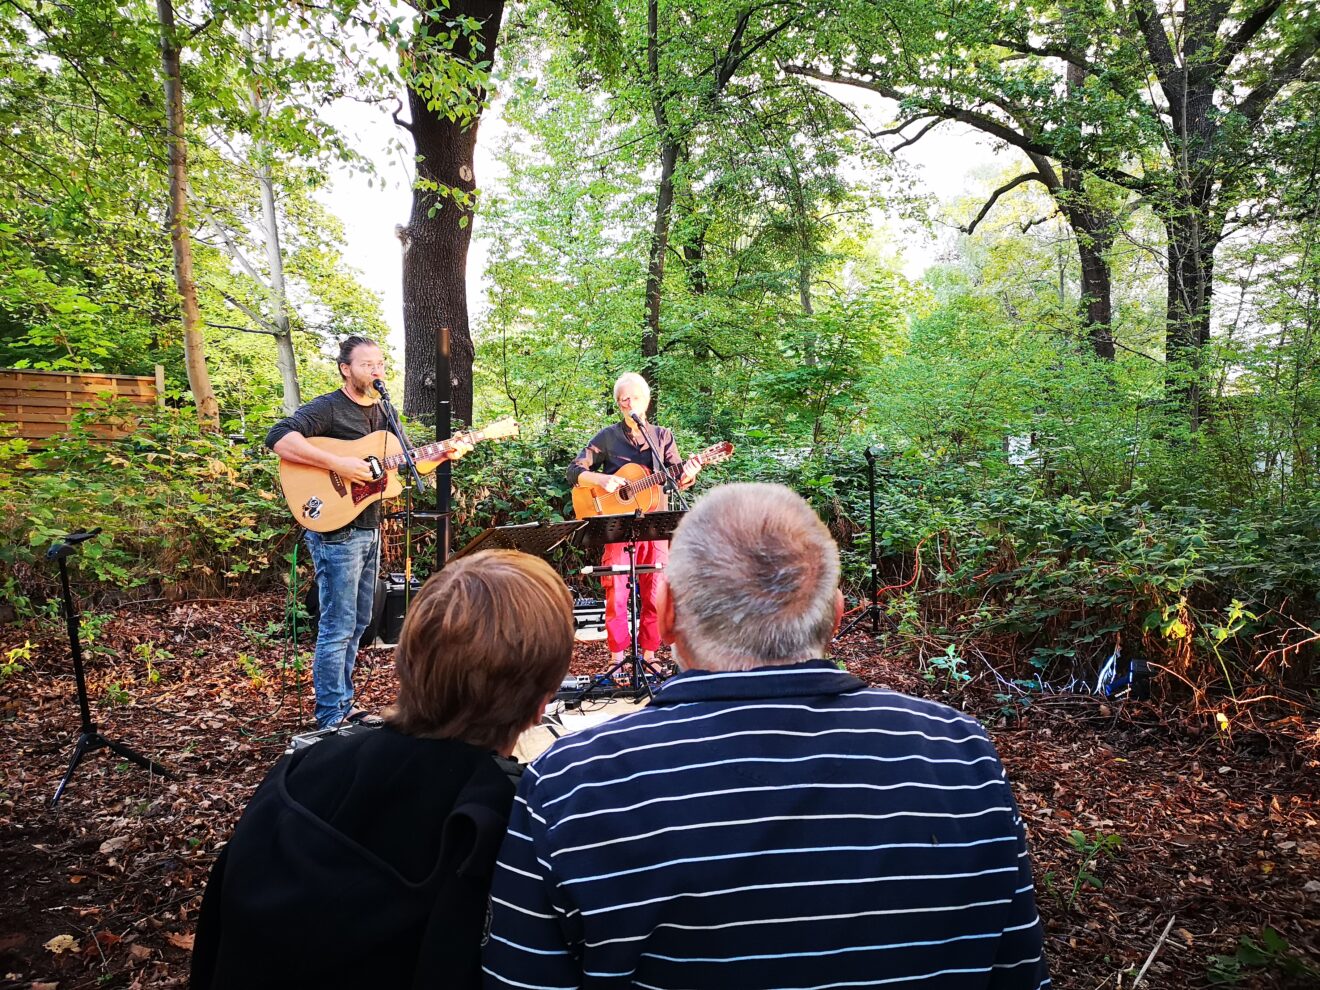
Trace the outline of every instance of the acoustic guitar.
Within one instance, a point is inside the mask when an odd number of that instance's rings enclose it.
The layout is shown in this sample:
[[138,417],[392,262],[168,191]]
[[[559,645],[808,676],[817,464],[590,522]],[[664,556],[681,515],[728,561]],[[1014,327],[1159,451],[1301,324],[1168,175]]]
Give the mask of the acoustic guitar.
[[[611,494],[600,486],[576,486],[571,491],[574,514],[579,520],[604,515],[630,514],[638,510],[647,513],[665,505],[664,474],[648,471],[643,465],[628,463],[615,472],[614,476],[626,479],[626,484]],[[722,441],[703,450],[689,459],[698,461],[703,466],[722,462],[730,458],[735,448],[731,442]]]
[[[406,463],[400,441],[392,432],[381,430],[352,441],[320,437],[307,437],[310,444],[339,456],[359,457],[369,463],[374,479],[366,483],[348,482],[336,473],[322,468],[280,460],[280,478],[286,503],[298,523],[307,529],[323,533],[338,529],[350,523],[368,506],[384,498],[397,496],[403,489],[397,471]],[[517,436],[519,426],[513,418],[507,416],[479,430],[459,433],[449,439],[411,449],[420,474],[429,474],[436,469],[443,454],[460,442],[475,445],[483,441]]]

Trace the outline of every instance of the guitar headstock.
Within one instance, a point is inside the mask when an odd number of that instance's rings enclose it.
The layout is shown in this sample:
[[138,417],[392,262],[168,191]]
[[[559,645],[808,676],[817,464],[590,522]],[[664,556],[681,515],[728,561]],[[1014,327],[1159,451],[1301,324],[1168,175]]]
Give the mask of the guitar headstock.
[[519,425],[514,417],[508,416],[495,421],[482,428],[479,432],[482,439],[491,440],[503,439],[519,435]]
[[698,453],[697,458],[703,466],[720,463],[728,459],[733,455],[735,448],[730,441],[722,441]]

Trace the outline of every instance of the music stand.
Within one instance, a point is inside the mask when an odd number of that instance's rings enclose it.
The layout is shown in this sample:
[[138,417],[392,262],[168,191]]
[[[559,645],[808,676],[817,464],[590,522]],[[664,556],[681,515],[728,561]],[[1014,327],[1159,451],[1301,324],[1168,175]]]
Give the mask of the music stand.
[[[611,682],[615,674],[626,667],[630,667],[632,698],[653,697],[649,679],[663,680],[664,674],[660,669],[643,659],[638,650],[637,635],[640,607],[637,574],[652,569],[636,567],[635,555],[637,543],[669,539],[686,511],[664,511],[644,514],[639,510],[629,514],[598,516],[581,522],[581,527],[571,535],[573,545],[589,550],[602,548],[608,544],[623,543],[628,557],[630,654],[599,676],[570,703],[570,707],[578,704],[600,684]],[[606,572],[609,577],[624,576]]]
[[481,550],[496,549],[511,549],[543,557],[572,537],[580,530],[587,525],[587,521],[574,520],[557,523],[537,522],[489,528],[485,530],[449,558],[455,560]]

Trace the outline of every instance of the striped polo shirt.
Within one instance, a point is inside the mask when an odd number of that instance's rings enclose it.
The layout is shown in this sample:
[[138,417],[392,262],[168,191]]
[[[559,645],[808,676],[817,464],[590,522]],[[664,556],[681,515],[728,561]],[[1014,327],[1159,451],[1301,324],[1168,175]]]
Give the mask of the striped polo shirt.
[[649,990],[800,990],[909,985],[927,990],[1043,987],[1049,984],[1023,826],[994,747],[976,720],[945,706],[877,689],[821,660],[742,672],[689,671],[669,680],[646,709],[560,739],[523,776],[493,882],[491,931],[483,955],[487,988],[645,988]]

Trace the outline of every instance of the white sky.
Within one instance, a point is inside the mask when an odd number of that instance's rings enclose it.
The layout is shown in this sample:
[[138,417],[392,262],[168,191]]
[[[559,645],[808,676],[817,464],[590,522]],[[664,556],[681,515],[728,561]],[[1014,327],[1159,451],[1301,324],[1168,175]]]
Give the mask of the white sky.
[[[390,150],[399,137],[408,138],[381,109],[345,102],[335,108],[331,117],[347,133],[353,145],[374,162],[378,174],[372,187],[366,177],[340,167],[321,199],[345,224],[347,239],[346,259],[361,272],[364,284],[380,295],[395,354],[403,353],[400,244],[394,232],[395,224],[406,224],[411,202],[411,142],[406,140],[404,153]],[[956,123],[944,123],[899,155],[913,166],[929,192],[941,201],[949,201],[982,184],[971,177],[991,161],[1007,164],[1012,153],[1001,151],[996,155],[992,141],[973,129]],[[939,236],[895,221],[889,227],[902,241],[894,246],[896,255],[903,259],[905,274],[915,279],[935,260],[940,246]],[[500,117],[501,104],[497,101],[482,117],[476,150],[475,167],[477,186],[487,188],[499,172],[492,154],[507,129]],[[469,309],[474,321],[485,303],[484,274],[488,247],[481,237],[481,221],[478,215],[469,256],[467,277]],[[884,120],[878,110],[886,101],[863,92],[835,87],[836,94],[852,103],[876,127]]]

